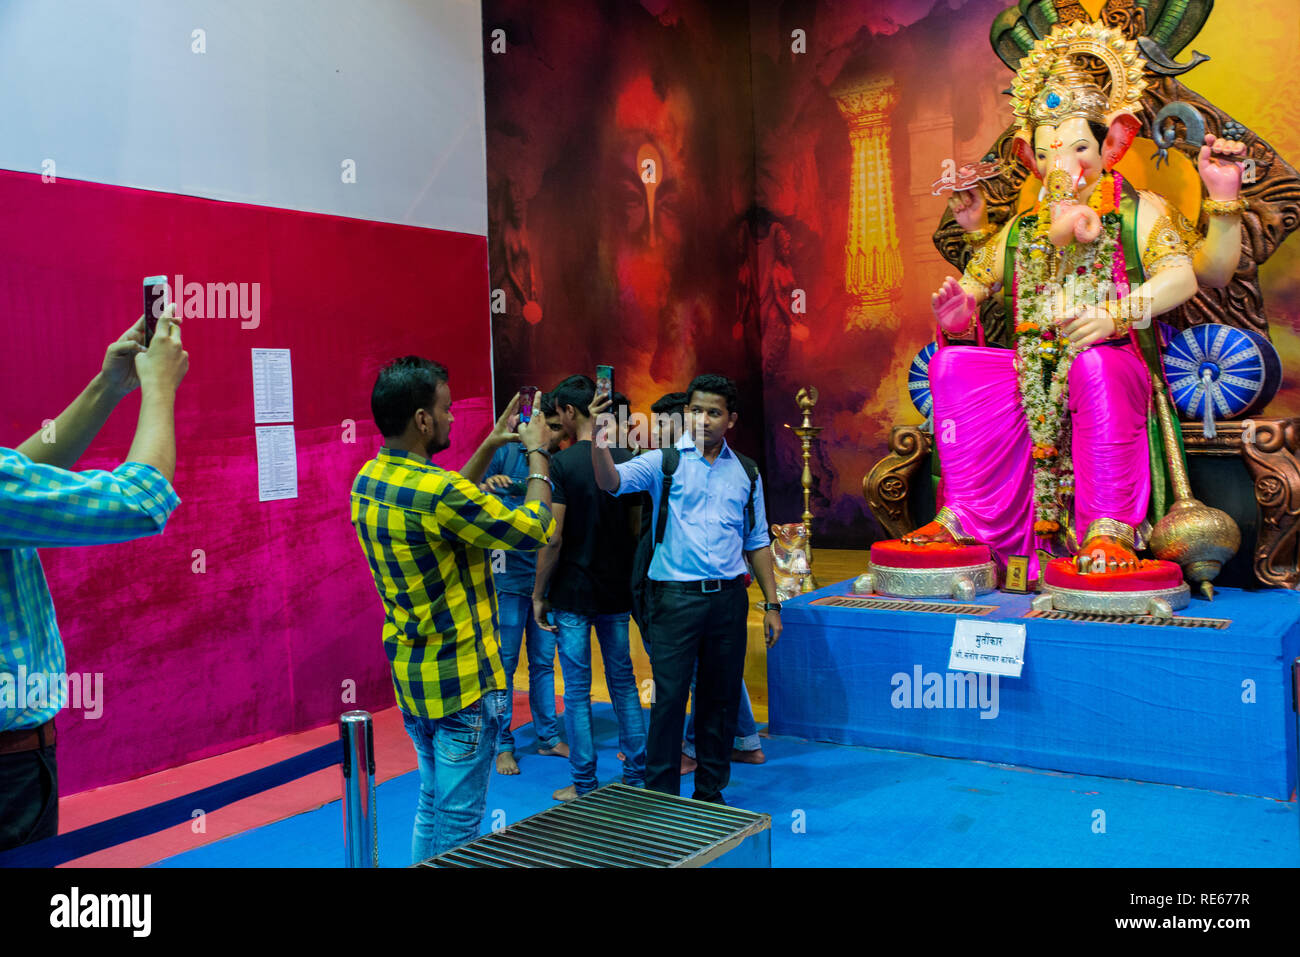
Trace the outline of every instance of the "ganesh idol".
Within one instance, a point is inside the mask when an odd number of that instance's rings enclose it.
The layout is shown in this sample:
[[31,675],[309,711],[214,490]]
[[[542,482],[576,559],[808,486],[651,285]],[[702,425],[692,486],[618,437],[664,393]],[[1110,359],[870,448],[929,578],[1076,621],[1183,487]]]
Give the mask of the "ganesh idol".
[[[1042,183],[1036,206],[994,229],[977,186],[955,194],[949,205],[974,251],[959,281],[950,277],[931,299],[941,340],[929,368],[941,482],[937,518],[901,540],[906,546],[983,544],[1001,567],[1011,555],[1029,556],[1029,578],[1039,578],[1038,552],[1091,557],[1095,568],[1120,576],[1142,574],[1137,553],[1168,501],[1165,440],[1153,416],[1153,384],[1161,374],[1158,317],[1194,297],[1199,283],[1225,286],[1239,262],[1241,234],[1241,143],[1206,137],[1196,164],[1204,187],[1208,229],[1201,233],[1161,196],[1136,189],[1114,168],[1136,137],[1145,66],[1136,44],[1098,22],[1060,26],[1026,53],[1012,87],[1016,156]],[[977,316],[981,301],[1002,295],[1014,332],[1014,349],[984,347]],[[1100,59],[1109,77],[1100,87],[1079,57]]]

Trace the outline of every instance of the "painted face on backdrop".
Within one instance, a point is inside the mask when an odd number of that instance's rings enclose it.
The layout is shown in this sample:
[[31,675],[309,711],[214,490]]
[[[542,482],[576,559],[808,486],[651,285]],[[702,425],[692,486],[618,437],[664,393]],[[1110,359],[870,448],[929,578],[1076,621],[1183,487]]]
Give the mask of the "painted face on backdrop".
[[685,362],[684,340],[690,337],[676,317],[678,303],[674,288],[680,284],[683,264],[683,219],[696,204],[686,169],[685,131],[692,118],[692,108],[681,89],[670,87],[662,96],[644,73],[623,84],[614,98],[613,114],[604,131],[600,190],[605,197],[600,237],[603,251],[614,272],[621,325],[648,332],[625,382],[634,390],[643,387],[638,380],[648,372],[654,381],[692,376],[694,369],[676,368]]

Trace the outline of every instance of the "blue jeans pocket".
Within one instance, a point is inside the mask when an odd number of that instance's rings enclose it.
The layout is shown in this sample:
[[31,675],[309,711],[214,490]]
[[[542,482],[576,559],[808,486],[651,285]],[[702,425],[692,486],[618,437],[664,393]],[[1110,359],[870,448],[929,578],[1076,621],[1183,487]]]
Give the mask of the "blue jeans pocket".
[[439,720],[436,738],[436,747],[439,755],[451,761],[459,761],[468,759],[476,753],[482,740],[483,722],[483,704],[481,700]]

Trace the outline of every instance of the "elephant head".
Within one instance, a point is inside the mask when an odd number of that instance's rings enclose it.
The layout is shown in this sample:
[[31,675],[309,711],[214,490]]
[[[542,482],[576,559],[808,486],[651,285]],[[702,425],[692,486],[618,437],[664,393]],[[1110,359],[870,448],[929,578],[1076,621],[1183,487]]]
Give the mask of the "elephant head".
[[1052,219],[1048,237],[1060,249],[1073,240],[1085,243],[1095,240],[1101,231],[1100,219],[1085,202],[1102,175],[1109,170],[1125,155],[1137,132],[1140,122],[1126,111],[1114,117],[1108,126],[1082,116],[1066,116],[1057,124],[1045,122],[1038,124],[1031,135],[1025,130],[1017,132],[1014,145],[1017,158],[1044,183],[1044,197],[1051,205]]

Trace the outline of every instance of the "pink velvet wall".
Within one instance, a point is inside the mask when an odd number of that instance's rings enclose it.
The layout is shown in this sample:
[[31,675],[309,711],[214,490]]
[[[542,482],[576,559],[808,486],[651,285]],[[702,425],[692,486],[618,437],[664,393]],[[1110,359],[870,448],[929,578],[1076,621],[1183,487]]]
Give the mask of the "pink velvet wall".
[[[0,358],[0,445],[16,446],[58,413],[95,375],[106,347],[140,314],[140,278],[156,273],[183,274],[187,281],[261,283],[260,325],[244,330],[238,318],[193,318],[183,325],[191,366],[177,399],[178,466],[174,484],[183,501],[162,536],[120,545],[41,550],[68,657],[68,672],[103,672],[104,707],[98,720],[70,708],[58,718],[61,794],[75,793],[332,721],[348,707],[380,709],[395,703],[380,637],[382,608],[349,520],[349,488],[356,471],[380,445],[368,399],[378,367],[394,356],[416,352],[449,366],[456,418],[452,446],[438,464],[460,466],[489,427],[491,382],[485,237],[68,181],[45,185],[38,176],[0,171],[0,300],[5,332]],[[299,486],[297,499],[258,503],[250,349],[291,348]],[[139,405],[138,392],[121,403],[78,467],[112,468],[126,458]],[[347,681],[355,682],[355,703],[343,700]],[[346,419],[355,421],[355,442],[346,441]],[[207,571],[193,570],[201,548]]]

